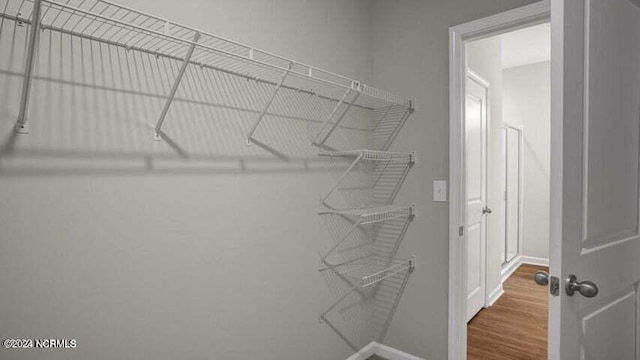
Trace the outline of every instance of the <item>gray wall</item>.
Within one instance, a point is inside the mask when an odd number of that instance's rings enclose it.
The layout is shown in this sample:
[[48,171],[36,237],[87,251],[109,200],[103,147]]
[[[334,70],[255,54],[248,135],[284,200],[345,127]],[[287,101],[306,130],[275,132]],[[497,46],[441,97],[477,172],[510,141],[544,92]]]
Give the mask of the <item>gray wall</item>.
[[375,85],[416,97],[420,109],[407,124],[395,143],[396,150],[417,150],[418,162],[398,198],[399,203],[403,200],[417,202],[419,219],[411,227],[401,249],[405,254],[416,253],[419,265],[411,279],[395,317],[386,341],[390,345],[429,359],[445,359],[447,355],[448,233],[448,203],[432,203],[432,180],[448,179],[448,128],[449,124],[448,95],[448,31],[449,27],[533,2],[526,0],[451,0],[429,1],[407,0],[375,0],[373,4],[373,78]]
[[523,130],[523,173],[523,255],[545,259],[549,259],[550,175],[550,62],[540,63],[505,69],[503,73],[504,89],[504,120],[512,124],[520,126]]
[[[154,142],[152,128],[163,101],[151,96],[135,96],[135,104],[118,92],[102,91],[100,87],[121,86],[119,73],[124,57],[136,57],[136,72],[167,94],[170,82],[157,67],[154,59],[74,40],[72,51],[68,40],[44,31],[38,75],[77,82],[83,79],[96,86],[76,87],[57,81],[36,80],[31,111],[31,134],[17,138],[16,154],[0,159],[0,200],[0,338],[46,337],[78,339],[78,349],[66,351],[0,351],[1,359],[311,359],[326,360],[345,359],[352,351],[317,317],[333,300],[317,269],[319,249],[327,245],[329,235],[316,213],[320,194],[330,187],[331,177],[311,164],[283,162],[257,146],[245,147],[243,137],[253,116],[238,119],[231,113],[215,113],[212,121],[203,108],[176,103],[165,130],[199,159],[180,160],[165,142]],[[365,81],[370,80],[370,3],[365,0],[174,1],[170,0],[119,0],[118,2]],[[4,21],[0,42],[0,68],[17,74],[0,73],[0,137],[5,145],[17,114],[25,28],[18,28],[14,35],[13,23]],[[267,144],[277,147],[289,139],[310,148],[305,136],[283,127],[275,130]],[[80,46],[94,57],[94,64],[79,61]],[[184,79],[193,86],[191,74]],[[312,151],[302,156],[316,157]]]
[[468,67],[489,83],[489,93],[488,97],[489,105],[489,117],[487,139],[487,206],[493,210],[492,214],[488,215],[486,220],[487,232],[487,252],[486,294],[493,294],[500,289],[502,281],[501,276],[502,254],[504,247],[505,236],[503,192],[504,188],[503,151],[501,142],[503,125],[502,118],[503,101],[502,103],[503,91],[502,85],[503,81],[501,58],[502,51],[501,46],[501,37],[491,37],[485,39],[469,42],[467,46],[467,59]]

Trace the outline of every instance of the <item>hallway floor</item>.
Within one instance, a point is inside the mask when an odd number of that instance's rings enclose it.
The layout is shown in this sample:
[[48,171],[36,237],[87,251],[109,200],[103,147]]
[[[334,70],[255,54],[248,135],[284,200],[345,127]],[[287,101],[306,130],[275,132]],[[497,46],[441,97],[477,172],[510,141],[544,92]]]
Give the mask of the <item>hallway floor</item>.
[[549,271],[546,267],[523,264],[516,271],[503,285],[505,292],[493,306],[482,310],[468,323],[468,360],[545,360],[547,353],[548,311],[548,288],[536,285],[533,279],[533,274],[540,270]]

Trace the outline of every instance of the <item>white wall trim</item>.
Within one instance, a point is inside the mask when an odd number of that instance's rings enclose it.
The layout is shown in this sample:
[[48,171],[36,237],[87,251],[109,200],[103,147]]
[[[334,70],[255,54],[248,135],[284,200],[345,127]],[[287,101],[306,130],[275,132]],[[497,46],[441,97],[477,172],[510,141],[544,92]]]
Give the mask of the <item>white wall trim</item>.
[[502,283],[500,283],[489,295],[488,300],[487,307],[493,306],[498,299],[504,294],[504,289]]
[[514,259],[505,265],[501,270],[502,282],[503,283],[515,272],[522,263],[522,255],[517,255]]
[[372,342],[359,351],[348,358],[347,360],[365,360],[371,356],[375,354],[385,358],[389,360],[425,360],[425,359],[406,353],[386,345],[375,342]]
[[466,298],[465,294],[466,282],[466,243],[464,235],[459,236],[459,227],[466,224],[465,212],[466,186],[463,175],[465,166],[464,151],[464,114],[465,82],[467,66],[465,54],[465,41],[494,35],[524,27],[549,21],[551,10],[551,0],[546,0],[450,28],[449,38],[450,104],[449,178],[450,182],[449,195],[450,200],[449,209],[449,287],[448,360],[466,360]]
[[502,284],[523,264],[535,265],[542,266],[549,266],[549,259],[545,258],[526,256],[519,255],[506,265],[502,269]]
[[528,256],[522,256],[522,260],[521,258],[522,263],[526,264],[544,266],[549,266],[549,260],[548,258],[544,258]]

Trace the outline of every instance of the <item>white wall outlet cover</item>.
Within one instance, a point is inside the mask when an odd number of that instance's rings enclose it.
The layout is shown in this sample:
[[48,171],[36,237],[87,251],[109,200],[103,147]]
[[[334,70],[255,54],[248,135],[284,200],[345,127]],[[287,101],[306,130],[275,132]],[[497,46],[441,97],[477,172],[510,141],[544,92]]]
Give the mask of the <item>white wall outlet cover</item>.
[[436,181],[433,181],[433,201],[438,202],[446,202],[447,200],[447,182],[444,180],[440,180]]

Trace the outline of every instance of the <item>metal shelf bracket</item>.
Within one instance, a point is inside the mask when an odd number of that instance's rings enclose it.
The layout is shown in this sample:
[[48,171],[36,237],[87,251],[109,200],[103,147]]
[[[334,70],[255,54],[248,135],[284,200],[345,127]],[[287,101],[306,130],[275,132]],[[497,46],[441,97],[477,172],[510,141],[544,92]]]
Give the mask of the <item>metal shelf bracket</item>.
[[247,135],[246,141],[246,145],[252,145],[253,141],[253,136],[263,118],[266,114],[269,108],[282,87],[285,81],[293,68],[294,64],[293,62],[289,62],[289,65],[287,70],[283,72],[282,76],[276,88],[265,105],[249,131]]
[[29,34],[29,38],[24,75],[19,113],[14,129],[15,132],[19,134],[29,134],[29,127],[27,123],[28,115],[28,109],[34,70],[39,40],[41,24],[41,18],[42,0],[34,0],[31,25],[31,31]]
[[[158,142],[161,138],[159,134],[163,131],[161,129],[164,122],[168,113],[169,109],[178,89],[187,67],[189,64],[193,53],[201,34],[196,31],[192,42],[182,63],[181,67],[175,80],[172,86],[168,97],[166,101],[159,119],[156,125],[155,129],[154,140]],[[165,24],[165,32],[169,31],[168,21]]]
[[316,146],[323,145],[317,141],[326,127],[334,117],[339,108],[344,102],[347,97],[351,93],[352,89],[347,89],[347,90],[341,98],[336,104],[332,110],[329,114],[327,118],[321,126],[311,143],[312,145]]

